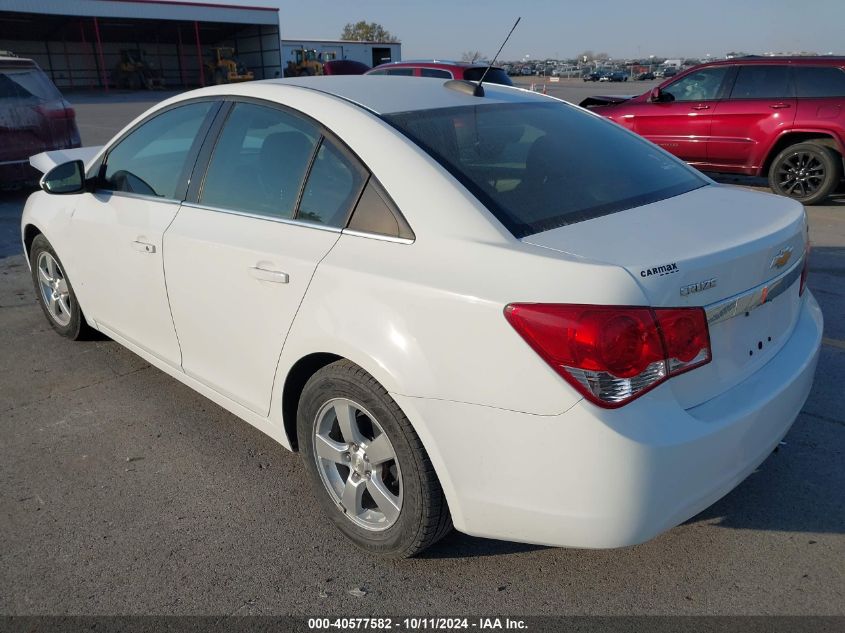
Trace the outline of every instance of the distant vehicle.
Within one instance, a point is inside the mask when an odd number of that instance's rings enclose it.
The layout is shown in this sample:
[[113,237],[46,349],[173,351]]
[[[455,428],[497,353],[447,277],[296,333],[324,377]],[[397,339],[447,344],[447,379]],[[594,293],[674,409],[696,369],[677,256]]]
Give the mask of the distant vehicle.
[[144,89],[149,90],[157,88],[161,89],[165,87],[160,69],[156,69],[147,61],[145,52],[140,49],[125,49],[120,51],[121,58],[112,73],[112,80],[116,87],[134,90]]
[[637,75],[637,80],[643,81],[648,80],[654,80],[656,77],[654,73],[652,72],[642,72]]
[[523,76],[528,76],[533,75],[534,72],[532,68],[528,67],[523,67],[519,73]]
[[74,110],[47,76],[33,60],[0,53],[0,147],[0,185],[8,186],[38,181],[39,173],[30,166],[28,157],[46,151],[80,147],[80,135],[76,123]]
[[[409,76],[451,79],[460,79],[472,81],[478,81],[489,67],[483,63],[475,63],[448,61],[406,61],[383,64],[374,68],[365,74],[370,75]],[[485,83],[492,83],[509,86],[514,84],[505,71],[499,67],[491,67],[485,77]],[[524,68],[522,74],[526,74]]]
[[627,71],[623,70],[614,70],[606,75],[608,81],[615,82],[624,82],[628,80],[628,75]]
[[677,69],[673,67],[668,67],[670,68],[666,68],[663,72],[663,77],[668,78],[675,76],[678,74],[678,69]]
[[307,76],[324,75],[324,65],[322,55],[315,49],[310,49],[300,48],[294,50],[292,54],[295,58],[287,62],[284,72],[285,77]]
[[770,187],[777,193],[791,197],[807,205],[819,203],[835,190],[842,177],[845,152],[845,57],[766,57],[762,58],[738,58],[699,65],[663,82],[660,86],[636,97],[592,97],[580,103],[644,136],[701,170],[768,177]]
[[590,72],[583,75],[582,78],[585,82],[591,81],[593,82],[600,81],[604,75],[604,73],[597,71],[593,72]]
[[334,60],[323,63],[323,75],[362,75],[371,69],[367,64],[353,60]]
[[244,64],[239,61],[235,55],[234,49],[230,47],[216,47],[211,49],[210,54],[210,59],[205,62],[205,67],[215,85],[250,81],[254,79],[254,73],[246,68]]

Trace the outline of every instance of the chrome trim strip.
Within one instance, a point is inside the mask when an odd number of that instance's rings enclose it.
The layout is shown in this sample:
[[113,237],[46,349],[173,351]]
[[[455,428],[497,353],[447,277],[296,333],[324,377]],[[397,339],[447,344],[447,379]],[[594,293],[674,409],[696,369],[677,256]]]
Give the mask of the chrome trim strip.
[[340,234],[343,230],[337,227],[327,226],[315,223],[286,218],[280,218],[248,212],[234,210],[193,203],[184,202],[181,206],[197,209],[251,218],[259,220],[267,221],[307,228],[311,228]]
[[92,194],[108,195],[125,198],[146,201],[178,205],[182,203],[178,200],[161,197],[135,193],[103,189],[95,189]]
[[788,270],[780,275],[764,283],[726,299],[711,304],[704,307],[708,325],[713,325],[750,312],[779,296],[789,288],[800,277],[806,253]]
[[401,244],[413,244],[415,240],[411,239],[372,233],[345,228],[341,232],[345,235],[372,239]]

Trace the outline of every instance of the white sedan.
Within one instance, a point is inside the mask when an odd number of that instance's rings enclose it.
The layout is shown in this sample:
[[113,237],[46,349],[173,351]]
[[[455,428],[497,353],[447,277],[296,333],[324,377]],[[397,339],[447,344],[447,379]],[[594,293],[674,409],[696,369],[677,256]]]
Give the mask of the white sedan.
[[822,333],[822,315],[806,285],[808,225],[802,205],[785,198],[718,185],[657,147],[607,120],[552,98],[511,88],[434,79],[338,76],[247,83],[200,89],[166,100],[131,123],[104,148],[87,150],[88,161],[40,154],[33,164],[54,165],[25,206],[21,231],[36,290],[48,320],[59,334],[76,340],[97,329],[301,455],[325,515],[358,546],[393,558],[414,555],[454,528],[472,535],[559,546],[606,548],[640,543],[700,512],[735,487],[769,455],[793,423],[811,389]]

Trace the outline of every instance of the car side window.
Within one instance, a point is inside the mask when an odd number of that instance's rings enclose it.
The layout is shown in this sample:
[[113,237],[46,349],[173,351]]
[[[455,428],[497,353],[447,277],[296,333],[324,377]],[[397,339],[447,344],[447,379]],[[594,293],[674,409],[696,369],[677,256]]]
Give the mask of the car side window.
[[739,68],[731,93],[730,99],[767,99],[788,98],[792,96],[789,81],[788,67],[784,65],[746,65]]
[[182,175],[189,167],[186,163],[199,131],[214,103],[209,100],[182,106],[168,110],[141,125],[130,133],[110,150],[106,158],[104,177],[99,184],[99,189],[140,194],[170,199],[180,198],[183,192],[176,192]]
[[296,218],[305,221],[341,228],[345,225],[350,210],[357,200],[363,187],[366,176],[364,171],[349,157],[329,140],[324,138],[318,151],[307,179]]
[[389,69],[385,71],[385,74],[392,76],[414,76],[414,68],[395,68],[393,69]]
[[802,98],[814,98],[845,97],[845,71],[837,67],[794,66],[793,70],[796,79],[797,89],[797,97]]
[[317,126],[291,113],[276,108],[247,103],[236,103],[222,129],[209,163],[199,200],[201,204],[279,218],[292,218],[303,180],[320,136]]
[[694,71],[662,89],[663,95],[670,95],[669,101],[705,101],[718,99],[721,86],[729,70],[729,66],[717,66]]
[[422,77],[441,78],[448,79],[452,79],[452,73],[448,71],[439,69],[429,68],[421,68],[420,72]]

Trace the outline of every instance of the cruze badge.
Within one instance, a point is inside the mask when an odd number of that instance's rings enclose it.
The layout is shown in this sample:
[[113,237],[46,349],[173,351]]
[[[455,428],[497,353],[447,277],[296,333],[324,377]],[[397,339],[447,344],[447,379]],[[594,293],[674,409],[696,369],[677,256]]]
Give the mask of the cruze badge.
[[781,268],[787,264],[791,257],[793,251],[793,247],[789,246],[781,249],[773,258],[770,265],[770,268]]
[[680,288],[680,292],[681,296],[685,296],[713,288],[717,285],[717,278],[713,278],[686,285]]

